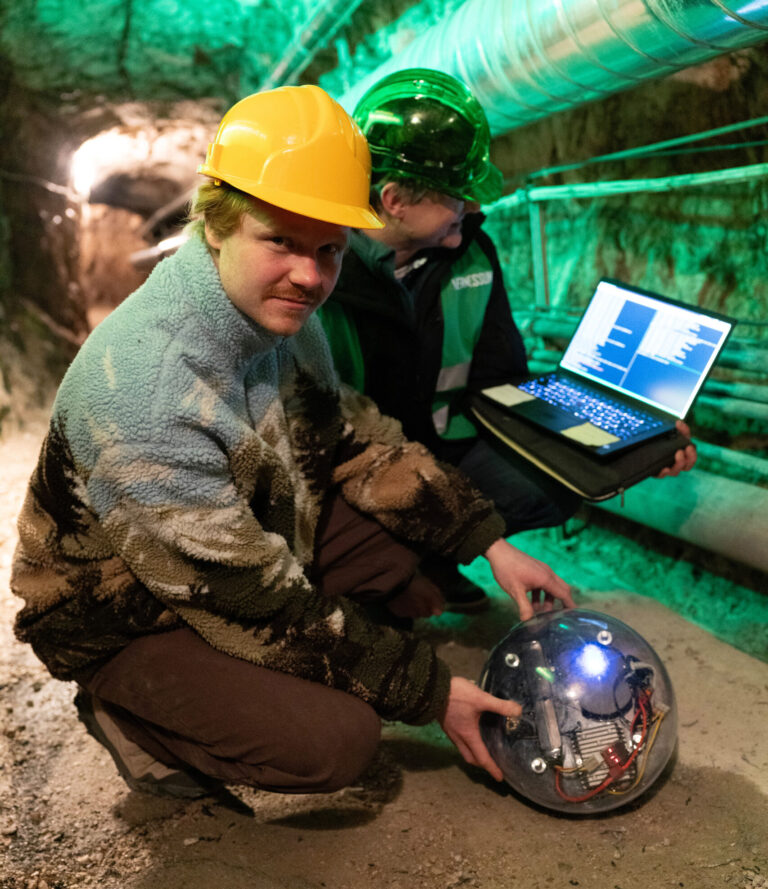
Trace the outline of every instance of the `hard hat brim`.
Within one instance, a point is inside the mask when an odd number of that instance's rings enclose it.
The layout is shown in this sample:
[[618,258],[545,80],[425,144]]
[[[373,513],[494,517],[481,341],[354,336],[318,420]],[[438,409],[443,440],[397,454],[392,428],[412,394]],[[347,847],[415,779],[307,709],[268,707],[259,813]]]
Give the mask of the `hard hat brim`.
[[255,187],[253,181],[230,176],[225,179],[218,173],[210,168],[204,163],[198,167],[197,172],[218,181],[224,181],[229,185],[270,204],[306,217],[347,227],[375,230],[384,228],[385,224],[371,207],[365,208],[357,206],[340,204],[304,194],[295,194],[280,188],[271,187],[261,184]]

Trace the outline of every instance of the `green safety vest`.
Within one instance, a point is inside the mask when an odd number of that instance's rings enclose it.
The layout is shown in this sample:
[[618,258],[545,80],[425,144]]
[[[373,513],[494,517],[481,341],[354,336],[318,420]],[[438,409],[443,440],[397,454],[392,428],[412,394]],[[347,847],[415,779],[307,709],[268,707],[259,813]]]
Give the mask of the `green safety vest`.
[[317,312],[332,349],[334,364],[341,380],[360,392],[365,392],[365,364],[356,325],[350,319],[343,305],[327,300]]
[[[474,241],[452,267],[451,276],[441,287],[441,305],[444,324],[441,365],[432,406],[432,418],[436,432],[441,438],[454,439],[475,437],[477,433],[473,424],[460,412],[452,414],[451,403],[455,395],[464,390],[468,381],[473,353],[480,336],[482,326],[492,289],[493,273],[490,261],[479,245]],[[359,391],[365,391],[365,365],[356,325],[350,319],[343,306],[331,300],[325,303],[318,312],[333,350],[335,364],[340,378]]]
[[444,328],[441,366],[432,407],[432,418],[437,434],[446,439],[470,438],[476,435],[475,426],[461,413],[451,413],[451,400],[465,388],[468,382],[473,353],[479,339],[492,288],[493,272],[488,258],[477,243],[473,242],[452,268],[451,278],[442,285],[441,300]]

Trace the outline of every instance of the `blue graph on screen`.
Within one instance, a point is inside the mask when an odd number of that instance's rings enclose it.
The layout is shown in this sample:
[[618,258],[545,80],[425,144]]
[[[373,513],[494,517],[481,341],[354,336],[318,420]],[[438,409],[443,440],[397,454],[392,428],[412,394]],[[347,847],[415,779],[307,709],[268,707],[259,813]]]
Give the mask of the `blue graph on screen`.
[[[681,307],[622,291],[611,284],[609,293],[601,294],[599,290],[581,322],[562,362],[564,367],[633,396],[678,416],[684,416],[716,356],[720,345],[729,330],[728,324]],[[617,293],[622,297],[617,312]]]

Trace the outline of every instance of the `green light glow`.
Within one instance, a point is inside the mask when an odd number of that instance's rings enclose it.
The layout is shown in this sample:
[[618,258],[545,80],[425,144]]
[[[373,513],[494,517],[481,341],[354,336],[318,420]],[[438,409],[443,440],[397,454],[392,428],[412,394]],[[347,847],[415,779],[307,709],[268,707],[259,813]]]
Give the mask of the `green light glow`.
[[553,683],[555,678],[554,673],[550,668],[546,667],[539,666],[534,669],[536,673],[547,681]]

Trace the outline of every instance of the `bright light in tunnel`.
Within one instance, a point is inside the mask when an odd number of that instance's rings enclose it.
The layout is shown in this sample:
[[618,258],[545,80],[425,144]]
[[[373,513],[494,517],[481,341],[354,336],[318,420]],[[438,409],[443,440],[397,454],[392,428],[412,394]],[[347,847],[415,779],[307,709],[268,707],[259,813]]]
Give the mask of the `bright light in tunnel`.
[[83,143],[73,155],[70,170],[72,188],[86,200],[89,196],[94,183],[100,181],[111,171],[129,169],[139,156],[146,156],[146,147],[139,144],[136,137],[123,134],[113,129],[99,134]]

